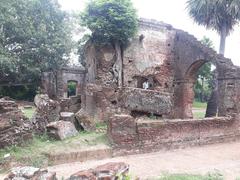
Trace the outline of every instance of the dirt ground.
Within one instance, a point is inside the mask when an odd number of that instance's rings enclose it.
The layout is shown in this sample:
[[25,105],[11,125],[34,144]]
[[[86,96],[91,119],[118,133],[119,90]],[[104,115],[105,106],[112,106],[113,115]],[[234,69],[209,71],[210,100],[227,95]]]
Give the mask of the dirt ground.
[[75,163],[65,164],[49,167],[49,171],[56,171],[59,178],[67,178],[72,174],[80,170],[91,168],[108,162],[125,162],[130,164],[130,171],[132,175],[137,176],[143,179],[160,176],[163,173],[177,173],[200,174],[204,174],[217,171],[224,175],[225,179],[230,180],[234,180],[240,177],[240,142],[233,142],[235,143],[230,143],[213,145],[209,145],[201,147],[196,147],[178,150],[167,151],[163,151],[155,153],[133,155],[102,160],[96,161],[89,161],[82,163],[79,162]]

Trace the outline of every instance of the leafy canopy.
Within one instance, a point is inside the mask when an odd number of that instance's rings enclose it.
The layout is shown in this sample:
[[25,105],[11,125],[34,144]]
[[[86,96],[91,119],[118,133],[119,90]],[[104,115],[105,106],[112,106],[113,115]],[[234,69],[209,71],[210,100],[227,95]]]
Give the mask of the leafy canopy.
[[92,40],[97,43],[104,44],[115,43],[117,42],[123,45],[127,43],[129,39],[133,37],[136,34],[138,22],[136,12],[131,1],[129,0],[91,0],[88,4],[85,10],[81,15],[82,24],[88,27],[92,32]]
[[223,26],[227,27],[226,30],[228,35],[233,29],[233,28],[238,22],[240,18],[240,1],[238,0],[188,0],[187,4],[187,8],[189,11],[190,16],[200,25],[204,25],[207,28],[215,30],[220,34]]
[[34,82],[39,78],[40,72],[51,68],[55,69],[67,63],[67,58],[71,49],[71,43],[70,30],[66,24],[67,14],[61,10],[59,5],[56,0],[0,0],[0,82],[27,82],[29,81]]

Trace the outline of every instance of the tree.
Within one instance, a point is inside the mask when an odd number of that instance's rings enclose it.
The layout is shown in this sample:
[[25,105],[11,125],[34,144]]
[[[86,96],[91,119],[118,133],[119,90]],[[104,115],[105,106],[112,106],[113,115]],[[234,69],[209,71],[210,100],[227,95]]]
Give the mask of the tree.
[[240,11],[239,13],[240,7],[240,1],[238,0],[188,0],[187,3],[187,8],[189,12],[189,15],[200,25],[202,25],[209,29],[210,29],[214,30],[218,32],[220,36],[220,42],[219,53],[224,55],[225,49],[225,45],[226,37],[228,36],[240,19]]
[[113,67],[114,75],[118,84],[118,86],[122,86],[122,55],[124,46],[126,45],[130,38],[134,36],[137,31],[137,25],[138,23],[137,18],[136,11],[133,7],[133,5],[130,0],[91,0],[87,6],[85,10],[81,15],[82,24],[91,30],[92,34],[91,38],[94,43],[101,45],[110,44],[114,46],[116,57],[116,61]]
[[71,41],[70,30],[66,24],[67,14],[61,10],[59,5],[56,0],[0,0],[0,78],[0,82],[8,83],[23,82],[36,82],[39,78],[41,71],[52,69],[56,69],[66,64],[68,55],[69,55],[71,48]]

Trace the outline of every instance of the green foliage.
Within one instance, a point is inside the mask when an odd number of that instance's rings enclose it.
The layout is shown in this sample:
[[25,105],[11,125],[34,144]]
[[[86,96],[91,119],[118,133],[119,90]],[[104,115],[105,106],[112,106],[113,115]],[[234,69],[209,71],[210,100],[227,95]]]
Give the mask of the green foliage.
[[203,36],[202,41],[201,39],[201,43],[210,48],[214,49],[213,42],[212,43],[211,39],[207,38],[209,37]]
[[226,38],[230,33],[233,29],[235,25],[239,22],[240,18],[240,1],[238,0],[188,0],[187,3],[187,7],[189,11],[190,16],[200,25],[202,25],[209,29],[211,29],[217,31],[220,35],[220,42],[219,53],[224,55],[225,49],[225,44]]
[[212,73],[211,68],[212,64],[210,63],[205,63],[198,71],[196,85],[195,83],[194,89],[195,95],[195,99],[198,99],[199,101],[206,102],[208,99],[211,93],[212,89],[212,85],[213,71]]
[[25,109],[24,107],[23,112],[24,114],[27,118],[31,119],[32,118],[34,114],[36,109],[34,108],[36,107],[31,107],[33,108],[29,108]]
[[82,65],[85,67],[86,65],[86,61],[85,57],[86,59],[85,52],[85,48],[87,43],[91,38],[91,36],[87,34],[85,34],[78,42],[78,47],[79,61],[81,64]]
[[161,176],[163,177],[157,178],[155,179],[164,180],[222,180],[224,179],[222,174],[218,172],[214,172],[212,173],[207,173],[209,174],[202,176],[203,175],[198,175],[182,174],[168,174]]
[[107,123],[103,122],[97,122],[96,125],[96,129],[107,129]]
[[240,1],[238,0],[188,0],[187,5],[187,7],[189,11],[190,16],[200,25],[204,25],[205,27],[210,29],[215,30],[220,34],[222,30],[223,25],[227,27],[226,32],[228,34],[238,22],[240,18]]
[[0,0],[0,78],[0,82],[35,82],[39,80],[39,76],[41,71],[53,68],[54,69],[66,64],[68,55],[70,52],[71,46],[70,29],[66,26],[66,21],[68,17],[66,13],[62,11],[56,0]]
[[207,103],[206,102],[202,102],[194,101],[193,104],[193,108],[195,108],[206,109],[207,105]]
[[108,140],[106,134],[104,133],[88,132],[82,131],[78,135],[74,137],[68,138],[62,141],[57,141],[50,138],[45,134],[40,136],[35,135],[32,141],[27,142],[24,144],[20,146],[11,146],[4,149],[0,149],[0,162],[4,160],[4,155],[10,153],[11,157],[12,157],[17,160],[16,161],[21,163],[25,165],[29,165],[39,167],[49,165],[50,161],[49,163],[47,154],[52,153],[56,154],[58,153],[60,154],[68,152],[78,151],[82,151],[83,149],[87,149],[94,146],[101,145],[106,145],[108,144]]
[[42,167],[47,164],[47,157],[39,152],[40,148],[44,145],[51,142],[47,135],[44,135],[40,136],[34,136],[32,141],[27,142],[23,145],[22,146],[18,146],[14,145],[0,150],[0,159],[6,154],[10,153],[11,156],[14,157],[17,162],[25,163],[25,164],[37,167]]
[[[206,63],[199,68],[197,74],[197,79],[196,83],[194,87],[195,99],[196,99],[203,102],[205,101],[205,103],[208,99],[211,93],[212,89],[213,74],[212,69],[211,70],[212,65],[209,61],[208,63]],[[208,38],[204,36],[202,40],[201,39],[202,44],[203,44],[210,48],[213,48],[213,44],[211,40]]]
[[76,94],[77,84],[78,83],[74,81],[70,81],[69,83],[68,81],[68,96],[75,96]]
[[20,86],[1,86],[0,89],[0,97],[8,96],[17,100],[24,100],[33,101],[34,98],[36,94],[37,88],[37,86],[33,85],[22,85]]
[[92,41],[98,44],[120,43],[121,45],[125,45],[129,39],[133,37],[137,31],[137,26],[138,24],[136,12],[131,1],[129,0],[91,0],[87,6],[85,10],[81,15],[82,24],[87,27],[92,31]]

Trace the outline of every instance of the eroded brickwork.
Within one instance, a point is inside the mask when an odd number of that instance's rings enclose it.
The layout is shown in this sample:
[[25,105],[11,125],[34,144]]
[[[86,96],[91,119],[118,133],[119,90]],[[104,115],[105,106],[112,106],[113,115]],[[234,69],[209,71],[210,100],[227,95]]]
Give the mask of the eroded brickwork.
[[43,72],[42,77],[42,93],[45,93],[49,95],[49,97],[55,99],[68,98],[68,94],[67,96],[68,90],[68,82],[72,81],[75,82],[76,82],[77,86],[76,91],[76,95],[82,95],[84,90],[85,82],[85,69],[81,68],[62,68],[61,70],[55,71]]
[[31,123],[28,118],[26,118],[18,107],[18,106],[15,101],[14,101],[7,99],[2,98],[1,100],[0,98],[0,149],[5,147],[7,146],[20,144],[32,138],[32,133],[33,127]]
[[[124,50],[122,60],[123,66],[122,70],[123,80],[123,84],[119,88],[118,83],[114,77],[114,64],[116,61],[116,53],[114,47],[109,45],[103,47],[95,46],[89,43],[86,49],[87,72],[86,75],[86,87],[90,84],[95,84],[98,88],[89,90],[85,88],[85,100],[82,105],[90,115],[99,120],[106,120],[110,118],[113,113],[126,112],[130,114],[137,111],[145,113],[155,114],[164,118],[192,118],[192,105],[194,98],[193,86],[196,81],[197,70],[206,62],[212,62],[216,67],[217,75],[216,79],[220,82],[217,91],[218,97],[233,97],[230,102],[229,100],[224,101],[219,98],[219,107],[218,111],[219,115],[224,116],[232,114],[237,111],[237,106],[232,104],[238,104],[237,79],[239,79],[239,68],[235,67],[230,60],[218,54],[213,50],[203,45],[193,36],[181,30],[175,29],[170,25],[160,22],[143,19],[139,21],[139,32]],[[104,88],[108,90],[98,91]],[[230,88],[229,92],[226,87]],[[147,92],[142,90],[147,89]]]
[[[212,49],[205,46],[194,37],[186,32],[174,28],[170,25],[164,23],[151,20],[141,19],[139,22],[139,30],[137,34],[129,43],[127,47],[122,47],[121,52],[122,56],[119,61],[119,52],[114,45],[96,46],[89,41],[85,47],[86,71],[79,75],[69,75],[69,72],[62,71],[56,78],[61,79],[60,84],[58,80],[56,91],[59,96],[64,96],[66,80],[72,80],[83,82],[80,88],[82,93],[81,104],[81,112],[89,119],[109,122],[109,129],[108,134],[110,138],[116,146],[124,147],[153,148],[172,147],[205,144],[215,142],[221,142],[239,137],[240,85],[240,68],[233,65],[230,59],[228,59],[218,54]],[[218,117],[207,119],[198,120],[193,118],[192,111],[192,105],[194,98],[194,93],[193,88],[196,81],[197,71],[203,64],[209,62],[216,66],[216,95],[218,103]],[[215,115],[216,111],[211,114]]]
[[[114,78],[113,66],[116,59],[114,48],[110,46],[100,47],[90,46],[88,59],[90,63],[95,63],[95,70],[89,74],[94,74],[95,79],[92,79],[90,89],[88,105],[84,109],[91,109],[91,113],[97,116],[97,120],[104,116],[104,120],[109,120],[108,134],[109,138],[116,147],[139,149],[143,151],[151,151],[155,149],[181,147],[228,141],[237,139],[240,135],[239,130],[239,125],[240,91],[238,90],[240,86],[240,68],[233,65],[231,60],[219,55],[213,50],[205,46],[194,37],[183,31],[174,28],[170,25],[159,22],[142,19],[139,23],[140,27],[137,35],[124,50],[122,62],[123,85],[119,87]],[[192,110],[192,105],[194,98],[194,93],[193,89],[198,69],[206,62],[210,62],[216,66],[216,77],[217,85],[216,94],[218,102],[218,117],[202,119],[193,119]]]
[[115,115],[109,120],[108,134],[115,148],[122,148],[135,151],[137,150],[141,152],[148,152],[163,149],[181,148],[191,146],[202,145],[229,141],[236,140],[240,137],[239,124],[239,120],[229,117],[218,117],[202,119],[181,119],[167,120],[169,119],[161,120],[155,120],[147,118],[143,118],[137,119],[131,116],[127,115]]

